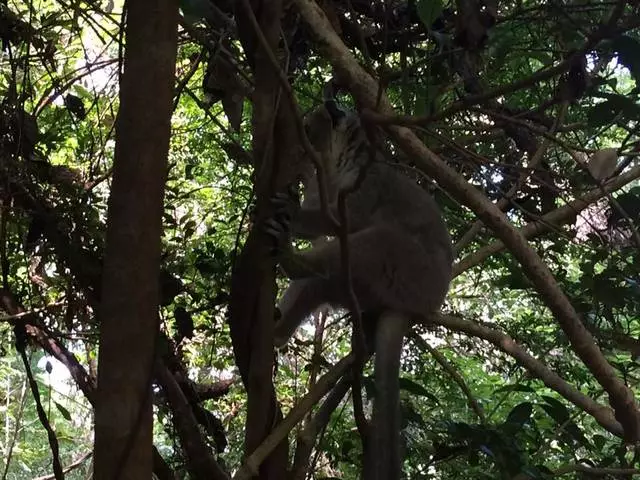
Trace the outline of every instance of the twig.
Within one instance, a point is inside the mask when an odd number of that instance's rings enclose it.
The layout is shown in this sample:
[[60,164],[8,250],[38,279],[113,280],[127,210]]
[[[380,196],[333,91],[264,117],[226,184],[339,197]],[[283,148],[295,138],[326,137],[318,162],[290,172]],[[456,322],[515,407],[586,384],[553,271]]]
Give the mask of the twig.
[[51,451],[54,476],[56,480],[64,480],[64,474],[60,460],[58,440],[48,419],[45,411],[42,405],[38,386],[31,369],[29,360],[26,353],[26,342],[27,334],[24,324],[15,325],[16,337],[16,347],[22,359],[30,388],[33,396],[36,407],[38,417],[42,425],[46,431]]
[[[91,450],[82,455],[75,461],[70,464],[63,469],[65,473],[67,473],[81,466],[87,459],[91,457],[93,453]],[[53,475],[45,475],[43,476],[36,477],[31,480],[52,480],[56,477]]]
[[[530,158],[525,171],[523,171],[511,187],[497,203],[499,209],[504,210],[511,202],[513,198],[524,184],[542,160],[549,146],[550,142],[549,137],[545,136],[539,147],[531,158]],[[470,243],[483,226],[482,221],[477,220],[461,238],[455,245],[454,250],[459,252]],[[562,123],[567,110],[568,102],[562,102],[559,113],[554,123],[549,132],[552,137]]]
[[[13,451],[16,445],[19,432],[20,432],[26,398],[26,392],[27,382],[25,378],[22,385],[20,396],[18,401],[19,407],[14,419],[15,424],[11,438],[8,445],[8,452],[7,450],[7,446],[5,443],[4,468],[1,479],[6,480],[13,455]],[[7,408],[9,405],[9,400],[11,397],[7,395]],[[7,415],[9,414],[8,407],[7,409]]]
[[[640,469],[632,468],[597,467],[592,467],[580,464],[575,464],[573,465],[569,465],[561,466],[551,473],[552,476],[560,476],[576,472],[583,473],[588,476],[600,476],[598,477],[612,476],[618,478],[632,477],[636,475],[640,474]],[[527,480],[535,478],[525,473],[519,473],[510,480]]]
[[[534,85],[542,81],[550,79],[568,70],[576,59],[592,50],[600,41],[633,29],[640,25],[640,19],[636,19],[625,26],[618,28],[601,29],[595,30],[582,47],[557,65],[542,69],[526,78],[515,81],[509,84],[499,86],[482,93],[468,96],[462,100],[455,102],[448,108],[436,114],[425,116],[402,116],[380,113],[370,110],[364,113],[368,120],[383,125],[409,126],[418,125],[425,125],[450,116],[465,110],[469,107]],[[307,2],[311,0],[296,0],[296,3]]]
[[589,170],[586,164],[579,159],[575,154],[571,155],[576,164],[581,168],[586,171],[591,179],[598,187],[603,194],[609,200],[611,207],[619,213],[626,223],[631,231],[631,236],[637,248],[640,248],[640,235],[634,221],[616,199],[608,192],[604,188],[602,179],[595,177]]
[[476,414],[479,419],[482,423],[486,423],[486,417],[482,408],[467,385],[463,377],[449,361],[445,357],[442,353],[432,347],[421,337],[414,331],[411,335],[412,340],[416,342],[420,348],[429,352],[446,373],[450,375],[454,381],[460,388],[467,398],[467,402],[469,406]]
[[64,301],[52,303],[40,308],[35,308],[29,311],[23,311],[12,315],[4,316],[0,316],[0,322],[9,322],[7,323],[15,324],[17,320],[24,320],[24,319],[37,316],[40,313],[47,312],[53,309],[64,306],[67,303]]
[[217,480],[229,480],[228,476],[216,461],[206,443],[199,428],[191,407],[184,393],[167,367],[162,363],[158,361],[155,366],[155,373],[166,395],[173,412],[173,422],[187,457],[187,469],[194,478],[204,480],[210,478]]

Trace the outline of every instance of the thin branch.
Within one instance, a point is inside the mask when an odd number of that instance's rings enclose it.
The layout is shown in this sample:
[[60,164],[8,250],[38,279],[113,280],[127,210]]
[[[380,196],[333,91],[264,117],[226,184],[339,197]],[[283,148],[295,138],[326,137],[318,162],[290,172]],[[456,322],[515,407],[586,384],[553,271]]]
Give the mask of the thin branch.
[[[425,116],[400,116],[390,112],[377,112],[373,109],[363,113],[368,120],[383,125],[411,126],[416,125],[425,125],[461,112],[474,105],[480,104],[486,101],[533,86],[540,82],[550,79],[565,72],[572,66],[575,59],[589,52],[602,40],[608,39],[640,26],[640,17],[619,28],[598,28],[591,34],[582,47],[555,66],[542,69],[528,77],[513,82],[509,84],[498,86],[480,94],[470,95],[459,101],[455,102],[448,108],[436,114]],[[296,0],[297,4],[305,3],[309,4],[310,0]]]
[[[567,465],[557,468],[551,475],[555,477],[577,472],[582,473],[589,477],[594,476],[600,477],[611,476],[618,478],[631,477],[640,474],[640,469],[632,468],[599,467],[595,467],[579,464],[574,464],[572,465]],[[525,473],[519,473],[510,480],[527,480],[535,478]]]
[[[64,480],[64,474],[60,459],[58,439],[48,419],[45,411],[42,405],[38,386],[33,375],[28,357],[25,351],[27,334],[24,325],[16,325],[16,330],[22,330],[22,333],[16,333],[16,347],[22,359],[29,384],[36,407],[37,414],[41,424],[46,431],[51,452],[54,476],[56,480]],[[24,342],[19,338],[24,336]]]
[[352,190],[341,190],[338,194],[338,206],[340,227],[339,234],[341,267],[344,280],[343,287],[347,292],[347,296],[349,303],[348,307],[350,311],[353,325],[351,343],[355,358],[355,366],[352,370],[352,397],[355,423],[362,441],[363,451],[367,449],[369,434],[369,429],[363,406],[362,393],[362,370],[366,361],[366,345],[362,323],[362,313],[353,287],[351,266],[349,261],[350,255],[348,244],[349,225],[346,207],[346,198]]
[[[75,461],[70,464],[63,469],[64,473],[67,473],[81,466],[87,459],[91,457],[93,453],[91,450],[82,455]],[[52,475],[45,475],[43,476],[36,477],[31,480],[54,480],[56,476]]]
[[[511,203],[513,198],[535,170],[542,160],[551,142],[548,137],[544,137],[540,145],[528,162],[526,169],[522,172],[513,184],[500,200],[496,204],[499,209],[503,210]],[[454,250],[459,252],[472,241],[483,226],[482,221],[477,220],[461,238],[455,245]],[[563,102],[559,113],[549,133],[553,135],[563,122],[568,106],[568,102]]]
[[348,221],[346,211],[346,199],[353,189],[341,190],[338,194],[338,202],[339,221],[335,219],[329,207],[327,190],[326,175],[321,158],[307,137],[295,97],[286,75],[280,66],[262,31],[248,0],[242,0],[242,5],[258,39],[279,79],[289,101],[295,117],[298,133],[306,153],[309,155],[316,168],[321,210],[337,231],[341,255],[341,265],[349,301],[349,310],[351,311],[354,325],[353,346],[356,366],[353,370],[353,396],[355,420],[364,446],[367,436],[367,424],[362,405],[361,390],[361,370],[366,353],[366,347],[362,328],[360,307],[352,285],[351,272],[349,260],[348,231]]
[[637,247],[640,248],[640,234],[639,234],[634,221],[616,199],[612,197],[612,195],[604,189],[602,179],[598,178],[591,173],[585,162],[581,161],[575,153],[572,153],[572,157],[575,163],[586,172],[607,198],[612,208],[619,213],[621,217],[625,222],[631,231],[631,236]]
[[203,480],[212,478],[216,480],[229,480],[228,476],[216,461],[205,441],[199,428],[190,404],[174,377],[165,365],[160,362],[156,362],[155,370],[158,380],[161,384],[173,411],[173,422],[187,457],[187,469],[194,478]]
[[292,480],[304,480],[307,476],[309,464],[309,460],[317,435],[324,430],[330,419],[331,415],[338,406],[350,388],[351,384],[348,378],[342,377],[329,394],[313,418],[308,421],[304,428],[298,435],[291,477]]
[[[24,320],[27,335],[47,353],[59,361],[66,367],[74,381],[92,406],[96,400],[96,384],[95,380],[84,368],[79,362],[74,354],[68,350],[65,346],[40,327],[31,323],[25,323],[29,320]],[[154,473],[162,480],[175,480],[175,474],[164,460],[155,446],[153,446],[153,451]],[[0,304],[3,310],[16,314],[23,310],[23,307],[16,302],[12,294],[7,290],[0,290]]]
[[[3,480],[7,480],[8,471],[10,467],[14,449],[17,443],[18,435],[21,429],[21,425],[26,401],[26,394],[27,380],[25,379],[22,384],[20,396],[18,401],[19,407],[14,419],[15,425],[9,443],[4,445],[5,454],[4,457],[4,467],[2,476],[0,478]],[[9,415],[9,401],[11,397],[8,394],[7,398],[6,411],[6,415]]]
[[318,189],[321,210],[337,231],[339,227],[338,221],[334,217],[328,206],[328,198],[326,176],[322,160],[318,153],[311,144],[306,134],[302,119],[302,115],[298,105],[292,88],[286,75],[280,67],[279,63],[274,53],[270,47],[262,31],[248,0],[240,0],[243,6],[246,14],[262,47],[267,54],[268,59],[272,66],[284,90],[291,107],[294,113],[297,132],[305,151],[312,161],[317,171]]
[[40,308],[35,308],[29,311],[23,311],[12,315],[4,316],[0,316],[0,322],[7,322],[13,324],[15,324],[17,320],[24,320],[28,319],[32,317],[36,317],[40,313],[47,312],[57,308],[62,307],[67,303],[63,301],[64,302],[58,302],[52,303]]
[[442,353],[432,347],[421,337],[415,332],[415,331],[411,333],[411,339],[416,342],[419,348],[428,352],[442,368],[454,381],[456,383],[467,398],[467,402],[470,408],[475,412],[481,423],[486,423],[486,418],[485,413],[463,378],[461,374],[457,370],[446,358]]
[[569,465],[563,466],[555,470],[553,474],[555,476],[564,475],[568,473],[579,472],[594,476],[607,476],[611,475],[620,477],[621,476],[631,476],[640,474],[640,469],[634,468],[623,468],[601,467],[591,467],[586,465],[577,464],[573,465]]

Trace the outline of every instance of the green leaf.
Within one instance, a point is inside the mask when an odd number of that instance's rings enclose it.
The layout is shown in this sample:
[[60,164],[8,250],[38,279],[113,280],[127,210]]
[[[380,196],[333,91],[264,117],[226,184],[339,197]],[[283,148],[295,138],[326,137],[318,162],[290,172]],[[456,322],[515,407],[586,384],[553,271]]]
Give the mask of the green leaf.
[[608,94],[604,96],[606,100],[593,106],[587,113],[588,125],[597,127],[606,125],[612,122],[617,116],[621,114],[628,118],[637,118],[640,114],[640,106],[637,105],[633,97],[615,94]]
[[607,101],[596,104],[587,113],[587,120],[589,125],[597,127],[605,125],[613,121],[613,120],[620,111],[613,102]]
[[56,407],[61,414],[66,420],[70,421],[72,420],[70,412],[63,406],[57,402],[53,401]]
[[590,447],[590,443],[587,439],[578,425],[575,422],[571,421],[565,426],[565,430],[579,443],[586,447]]
[[399,380],[400,389],[416,395],[428,398],[434,402],[439,403],[438,398],[425,389],[425,387],[409,379],[401,377]]
[[189,238],[195,233],[197,225],[196,221],[192,219],[192,220],[187,221],[187,222],[184,227],[184,238],[187,239]]
[[533,406],[531,402],[523,402],[514,407],[508,415],[506,422],[507,423],[519,425],[521,426],[528,422],[531,416],[533,410]]
[[542,396],[543,400],[548,403],[544,404],[541,404],[542,407],[556,422],[560,424],[564,423],[570,419],[570,415],[564,404],[556,399],[552,397],[546,396]]
[[565,432],[569,434],[576,441],[586,446],[590,446],[588,441],[578,426],[574,422],[570,420],[570,414],[564,404],[554,398],[546,396],[541,397],[548,403],[544,404],[540,405],[558,424],[564,427]]
[[442,12],[444,7],[442,1],[438,0],[419,0],[416,6],[418,15],[423,23],[427,29],[430,29],[435,20],[440,16]]

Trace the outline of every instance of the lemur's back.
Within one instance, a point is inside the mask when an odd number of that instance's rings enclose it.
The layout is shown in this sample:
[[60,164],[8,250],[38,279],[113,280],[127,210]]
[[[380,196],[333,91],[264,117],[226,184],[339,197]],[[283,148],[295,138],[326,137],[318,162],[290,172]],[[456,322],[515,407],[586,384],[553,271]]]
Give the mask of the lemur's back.
[[[356,114],[326,115],[321,111],[313,114],[307,126],[311,141],[326,161],[325,170],[330,197],[328,203],[335,217],[340,219],[336,208],[337,192],[343,189],[351,190],[347,198],[349,263],[353,288],[362,310],[392,310],[423,316],[439,309],[445,297],[451,277],[453,255],[450,237],[437,205],[429,193],[396,167],[385,162],[371,146]],[[298,262],[312,265],[318,274],[296,278],[279,304],[283,315],[278,334],[279,338],[288,337],[299,324],[323,302],[348,308],[350,303],[343,279],[344,269],[339,240],[335,239],[297,254]],[[291,221],[292,234],[310,238],[336,234],[318,223],[320,204],[317,192],[317,179],[313,177],[305,182],[305,199],[300,210]],[[291,269],[296,268],[294,262],[290,262]]]

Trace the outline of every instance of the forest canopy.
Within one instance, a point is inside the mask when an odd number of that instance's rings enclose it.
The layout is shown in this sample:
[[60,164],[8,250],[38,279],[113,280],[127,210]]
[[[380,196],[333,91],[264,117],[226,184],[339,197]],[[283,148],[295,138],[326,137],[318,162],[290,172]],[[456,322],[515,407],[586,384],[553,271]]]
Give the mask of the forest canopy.
[[332,79],[340,85],[339,104],[356,112],[387,163],[410,177],[437,201],[455,246],[454,276],[442,312],[414,325],[404,341],[400,380],[402,478],[472,479],[631,478],[640,473],[640,411],[637,403],[640,347],[640,146],[640,9],[632,1],[356,0],[189,0],[127,1],[8,0],[0,4],[0,374],[3,425],[1,478],[149,478],[178,478],[351,479],[360,478],[374,391],[373,362],[357,354],[358,322],[346,311],[323,308],[309,318],[283,349],[273,349],[274,305],[288,283],[263,224],[274,215],[274,197],[296,183],[301,172],[316,168],[303,119],[322,103],[324,86]]

